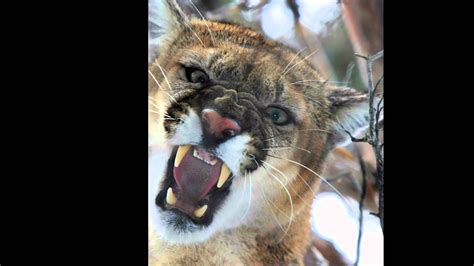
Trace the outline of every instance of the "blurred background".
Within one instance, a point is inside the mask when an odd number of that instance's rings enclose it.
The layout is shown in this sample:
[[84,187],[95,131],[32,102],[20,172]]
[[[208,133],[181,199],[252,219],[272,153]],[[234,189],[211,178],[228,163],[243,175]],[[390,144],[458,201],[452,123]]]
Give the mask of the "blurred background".
[[[308,59],[332,84],[351,87],[361,91],[367,91],[368,85],[367,61],[355,55],[371,56],[383,50],[383,0],[192,0],[197,9],[208,19],[238,23],[260,31],[270,38],[285,44],[299,52],[303,57],[320,50]],[[378,185],[374,176],[376,167],[373,148],[368,143],[353,143],[345,147],[338,148],[331,153],[323,176],[342,194],[343,199],[329,187],[323,183],[313,203],[313,242],[306,259],[307,265],[353,265],[356,259],[359,230],[359,201],[361,197],[363,176],[361,170],[362,163],[366,170],[366,194],[363,200],[363,218],[359,265],[383,265],[383,235],[378,217],[369,213],[377,213],[379,200]],[[383,57],[374,63],[372,76],[375,83],[383,77]],[[189,0],[178,0],[187,15],[191,13],[200,16]],[[377,89],[379,96],[383,91],[383,79]],[[380,135],[383,143],[383,129]]]

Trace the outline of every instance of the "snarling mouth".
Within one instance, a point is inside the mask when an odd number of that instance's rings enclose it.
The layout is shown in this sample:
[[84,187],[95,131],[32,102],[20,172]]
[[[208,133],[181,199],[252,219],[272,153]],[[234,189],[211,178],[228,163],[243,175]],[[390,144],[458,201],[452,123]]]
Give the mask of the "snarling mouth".
[[169,160],[166,175],[162,185],[162,189],[156,199],[156,204],[166,211],[172,211],[178,216],[187,218],[197,225],[209,225],[212,221],[214,213],[219,207],[229,192],[229,188],[232,182],[232,174],[227,165],[213,153],[197,146],[183,145],[175,148]]

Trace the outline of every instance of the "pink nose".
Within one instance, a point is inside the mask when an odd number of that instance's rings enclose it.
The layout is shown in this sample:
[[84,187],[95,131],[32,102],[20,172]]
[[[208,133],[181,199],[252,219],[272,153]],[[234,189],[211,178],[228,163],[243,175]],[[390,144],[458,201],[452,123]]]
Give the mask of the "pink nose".
[[214,110],[210,109],[203,109],[201,116],[202,120],[208,133],[212,134],[218,138],[231,137],[236,135],[240,133],[241,129],[239,125],[235,120],[223,117],[219,113]]

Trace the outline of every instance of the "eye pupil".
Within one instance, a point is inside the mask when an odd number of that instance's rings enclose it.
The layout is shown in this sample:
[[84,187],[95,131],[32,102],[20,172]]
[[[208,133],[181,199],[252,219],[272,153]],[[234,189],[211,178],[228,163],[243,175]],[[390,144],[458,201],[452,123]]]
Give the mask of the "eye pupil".
[[274,121],[278,121],[280,117],[280,115],[278,111],[274,111],[272,114],[272,120]]

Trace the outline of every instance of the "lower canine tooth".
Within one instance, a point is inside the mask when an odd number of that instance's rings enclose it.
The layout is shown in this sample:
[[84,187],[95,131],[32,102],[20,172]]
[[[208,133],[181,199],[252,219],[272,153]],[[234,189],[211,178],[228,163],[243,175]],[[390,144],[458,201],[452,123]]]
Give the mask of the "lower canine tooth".
[[201,218],[205,213],[208,207],[208,205],[205,205],[199,208],[194,211],[194,215],[198,218]]
[[177,167],[178,167],[181,162],[186,154],[189,150],[191,147],[191,145],[182,145],[184,146],[179,146],[177,152],[175,159],[174,166]]
[[171,205],[174,205],[176,202],[177,201],[176,196],[175,196],[171,187],[169,187],[167,191],[166,202]]
[[231,173],[229,169],[226,164],[223,164],[221,170],[217,185],[218,188],[221,188],[227,180],[229,177]]

